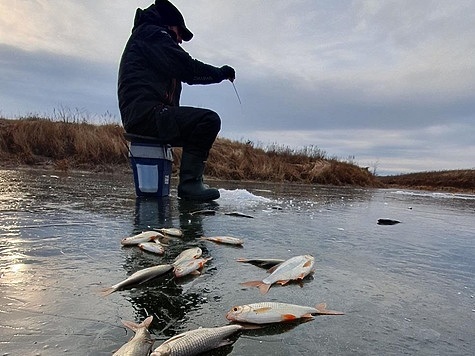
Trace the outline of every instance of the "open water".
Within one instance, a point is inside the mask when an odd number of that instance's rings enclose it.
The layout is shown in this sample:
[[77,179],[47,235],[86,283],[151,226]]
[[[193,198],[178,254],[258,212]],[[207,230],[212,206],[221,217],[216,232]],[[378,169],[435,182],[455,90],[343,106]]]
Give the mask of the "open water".
[[[344,316],[318,316],[306,323],[281,324],[235,334],[235,344],[207,353],[214,355],[475,355],[475,195],[277,184],[214,182],[223,196],[214,204],[196,204],[179,201],[173,188],[169,198],[158,200],[136,199],[131,175],[101,175],[90,173],[56,173],[34,170],[0,170],[0,355],[110,355],[133,335],[121,325],[120,319],[140,322],[148,315],[154,315],[151,332],[157,340],[155,347],[173,335],[193,328],[227,325],[225,314],[232,306],[263,301],[275,301],[311,306],[325,301],[329,309],[346,312]],[[102,297],[99,291],[124,279],[139,268],[171,262],[184,248],[200,246],[204,255],[213,257],[199,276],[176,279],[169,274],[137,287]],[[244,288],[240,282],[265,278],[266,271],[256,266],[235,262],[237,258],[287,258],[309,253],[316,258],[315,273],[299,285],[273,286],[267,295],[260,295],[257,288]],[[173,226],[184,230],[183,240],[173,240],[163,256],[156,256],[133,247],[121,247],[120,239],[148,229]],[[215,244],[197,237],[226,235],[243,238],[243,248]],[[217,213],[213,216],[188,214],[199,209],[214,209]],[[400,220],[398,225],[377,225],[379,218]],[[234,211],[250,214],[254,219],[223,214]]]

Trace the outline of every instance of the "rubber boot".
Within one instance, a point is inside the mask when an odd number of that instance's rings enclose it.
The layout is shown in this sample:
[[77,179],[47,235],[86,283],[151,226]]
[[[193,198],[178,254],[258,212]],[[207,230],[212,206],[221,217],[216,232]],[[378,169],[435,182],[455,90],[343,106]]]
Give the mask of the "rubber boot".
[[203,174],[204,172],[206,155],[197,156],[187,152],[183,152],[182,154],[179,178],[180,180],[178,187],[178,197],[188,200],[201,201],[211,201],[219,198],[220,194],[218,190],[214,188],[209,188],[207,185],[203,184]]

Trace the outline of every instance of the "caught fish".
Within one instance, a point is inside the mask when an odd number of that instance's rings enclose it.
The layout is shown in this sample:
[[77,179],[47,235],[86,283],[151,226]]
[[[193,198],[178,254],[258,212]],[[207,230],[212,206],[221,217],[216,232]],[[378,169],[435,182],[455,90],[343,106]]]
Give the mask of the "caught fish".
[[320,303],[314,307],[310,307],[284,303],[272,302],[261,302],[252,304],[238,306],[234,306],[226,315],[226,319],[231,321],[258,324],[277,323],[282,322],[293,321],[299,319],[312,319],[314,315],[343,315],[344,313],[326,309],[326,303]]
[[193,247],[195,248],[190,248],[183,251],[174,259],[173,265],[176,266],[180,264],[184,261],[189,261],[187,260],[195,259],[201,257],[202,253],[202,252],[201,248],[197,247]]
[[121,321],[125,326],[135,332],[135,336],[112,355],[114,356],[144,356],[149,355],[152,349],[154,341],[151,336],[148,330],[148,328],[153,320],[153,316],[148,316],[143,322],[139,324],[129,321]]
[[234,212],[228,212],[224,214],[226,215],[240,217],[250,218],[254,218],[254,216],[249,215],[236,211],[232,211]]
[[259,267],[268,269],[284,262],[286,260],[282,259],[250,259],[240,258],[236,260],[237,262],[248,263],[256,266]]
[[138,245],[139,243],[152,241],[153,240],[162,238],[166,237],[164,235],[156,231],[144,231],[144,232],[128,237],[122,239],[121,242],[122,245]]
[[185,276],[191,274],[199,275],[200,274],[199,269],[203,268],[204,264],[212,259],[212,257],[208,257],[210,258],[197,258],[186,261],[185,260],[183,261],[178,265],[174,268],[174,274],[177,278]]
[[226,339],[228,337],[245,328],[244,326],[237,324],[226,325],[226,326],[211,328],[200,328],[188,331],[175,336],[169,339],[163,343],[152,352],[150,356],[191,356],[200,354],[213,349],[232,344],[234,341]]
[[241,245],[245,242],[243,240],[238,238],[227,236],[206,237],[205,237],[204,236],[199,239],[205,240],[212,241],[216,243],[226,244],[237,245]]
[[153,229],[163,234],[174,237],[183,237],[183,232],[181,229],[175,228],[162,228],[158,229]]
[[173,266],[169,264],[165,265],[159,265],[146,268],[140,270],[136,272],[131,275],[126,279],[102,291],[102,295],[106,296],[118,290],[120,290],[133,285],[141,284],[152,279],[164,274],[169,271],[173,269]]
[[189,214],[193,216],[194,215],[199,215],[197,214],[206,215],[215,215],[216,213],[216,211],[211,209],[203,209],[205,210],[201,210],[190,212]]
[[241,285],[248,286],[254,286],[259,288],[261,294],[266,294],[272,285],[272,284],[277,283],[284,285],[293,280],[301,280],[313,271],[314,261],[314,257],[310,255],[299,255],[291,258],[280,264],[275,266],[269,270],[270,275],[261,281],[252,281],[241,283]]
[[149,252],[160,255],[163,255],[165,251],[165,250],[162,244],[154,242],[143,242],[138,244],[138,247],[143,250]]

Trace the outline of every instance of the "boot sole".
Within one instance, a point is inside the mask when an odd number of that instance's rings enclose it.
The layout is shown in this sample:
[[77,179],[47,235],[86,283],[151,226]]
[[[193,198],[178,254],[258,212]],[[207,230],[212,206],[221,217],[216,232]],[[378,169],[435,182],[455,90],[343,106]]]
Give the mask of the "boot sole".
[[179,191],[178,196],[178,197],[185,200],[194,201],[202,201],[200,202],[215,200],[219,198],[220,198],[220,196],[219,192],[215,193],[211,193],[202,195],[193,195],[181,194]]

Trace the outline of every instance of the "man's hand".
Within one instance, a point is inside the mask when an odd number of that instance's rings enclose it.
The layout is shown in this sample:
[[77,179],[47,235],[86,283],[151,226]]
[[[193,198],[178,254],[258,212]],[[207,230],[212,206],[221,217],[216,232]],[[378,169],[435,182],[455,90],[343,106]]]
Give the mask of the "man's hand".
[[227,65],[225,65],[220,68],[220,69],[223,76],[223,80],[226,79],[230,80],[232,83],[235,79],[235,70],[231,67]]

